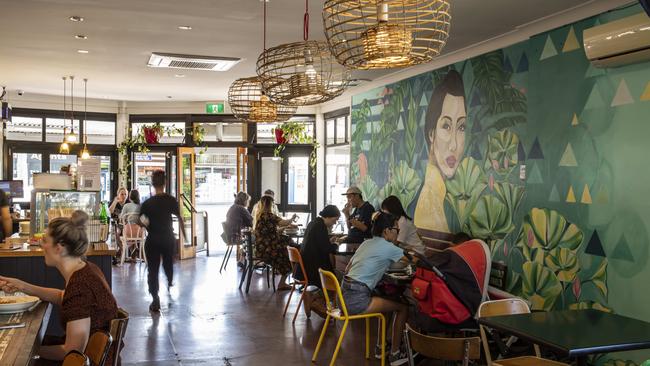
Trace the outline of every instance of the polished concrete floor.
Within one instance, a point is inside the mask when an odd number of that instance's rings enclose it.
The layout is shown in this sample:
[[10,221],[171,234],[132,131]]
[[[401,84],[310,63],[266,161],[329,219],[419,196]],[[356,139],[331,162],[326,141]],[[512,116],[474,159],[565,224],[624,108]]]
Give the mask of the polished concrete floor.
[[[301,311],[294,326],[290,323],[298,301],[297,291],[294,295],[286,319],[281,316],[288,292],[277,292],[267,289],[263,276],[255,274],[249,295],[238,289],[238,283],[241,273],[232,259],[226,271],[219,273],[221,253],[210,257],[200,256],[195,259],[180,261],[175,264],[175,285],[168,293],[161,270],[161,291],[160,295],[162,307],[160,314],[152,314],[147,310],[151,299],[147,292],[145,264],[127,264],[122,267],[113,267],[113,290],[119,305],[131,314],[122,354],[123,365],[233,365],[309,365],[324,320],[314,313],[309,320]],[[364,330],[363,321],[356,321],[347,333],[336,365],[380,365],[378,360],[364,358]],[[330,326],[327,339],[320,352],[317,365],[328,365],[342,324],[338,323],[336,327]]]

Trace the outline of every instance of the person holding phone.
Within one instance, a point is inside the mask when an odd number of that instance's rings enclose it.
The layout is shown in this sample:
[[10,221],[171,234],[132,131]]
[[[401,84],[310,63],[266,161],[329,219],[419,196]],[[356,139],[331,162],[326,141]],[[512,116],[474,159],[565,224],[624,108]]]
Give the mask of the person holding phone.
[[372,237],[371,230],[371,223],[372,215],[375,211],[374,207],[368,202],[363,200],[363,196],[361,190],[357,187],[353,186],[348,189],[345,194],[347,202],[342,211],[346,219],[348,230],[348,235],[341,237],[336,241],[339,243],[362,243],[364,240]]

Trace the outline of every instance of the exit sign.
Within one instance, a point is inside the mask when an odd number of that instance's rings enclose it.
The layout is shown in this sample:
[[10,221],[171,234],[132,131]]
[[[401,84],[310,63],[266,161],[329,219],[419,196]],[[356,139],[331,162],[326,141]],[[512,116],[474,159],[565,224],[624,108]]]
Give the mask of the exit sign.
[[218,103],[206,103],[206,113],[209,114],[219,114],[224,113],[224,105],[223,101]]

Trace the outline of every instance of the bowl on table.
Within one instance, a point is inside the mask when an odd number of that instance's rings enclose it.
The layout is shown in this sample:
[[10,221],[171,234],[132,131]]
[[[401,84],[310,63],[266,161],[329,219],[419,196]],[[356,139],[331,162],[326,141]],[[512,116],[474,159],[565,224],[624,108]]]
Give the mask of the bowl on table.
[[9,314],[26,311],[41,300],[37,297],[28,295],[21,293],[7,294],[1,291],[0,292],[0,314]]

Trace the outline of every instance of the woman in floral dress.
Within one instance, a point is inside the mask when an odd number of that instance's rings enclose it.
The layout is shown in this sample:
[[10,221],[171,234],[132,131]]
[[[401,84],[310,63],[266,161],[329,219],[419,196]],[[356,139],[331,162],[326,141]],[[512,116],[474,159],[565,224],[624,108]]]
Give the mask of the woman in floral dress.
[[266,263],[271,265],[275,271],[281,275],[278,290],[288,290],[292,287],[286,284],[286,278],[291,271],[291,267],[288,256],[288,252],[286,247],[292,243],[290,238],[279,233],[279,228],[292,224],[293,219],[284,220],[278,216],[272,213],[273,198],[267,196],[263,196],[260,201],[256,219],[256,224],[254,229],[255,237],[255,249],[258,257]]

